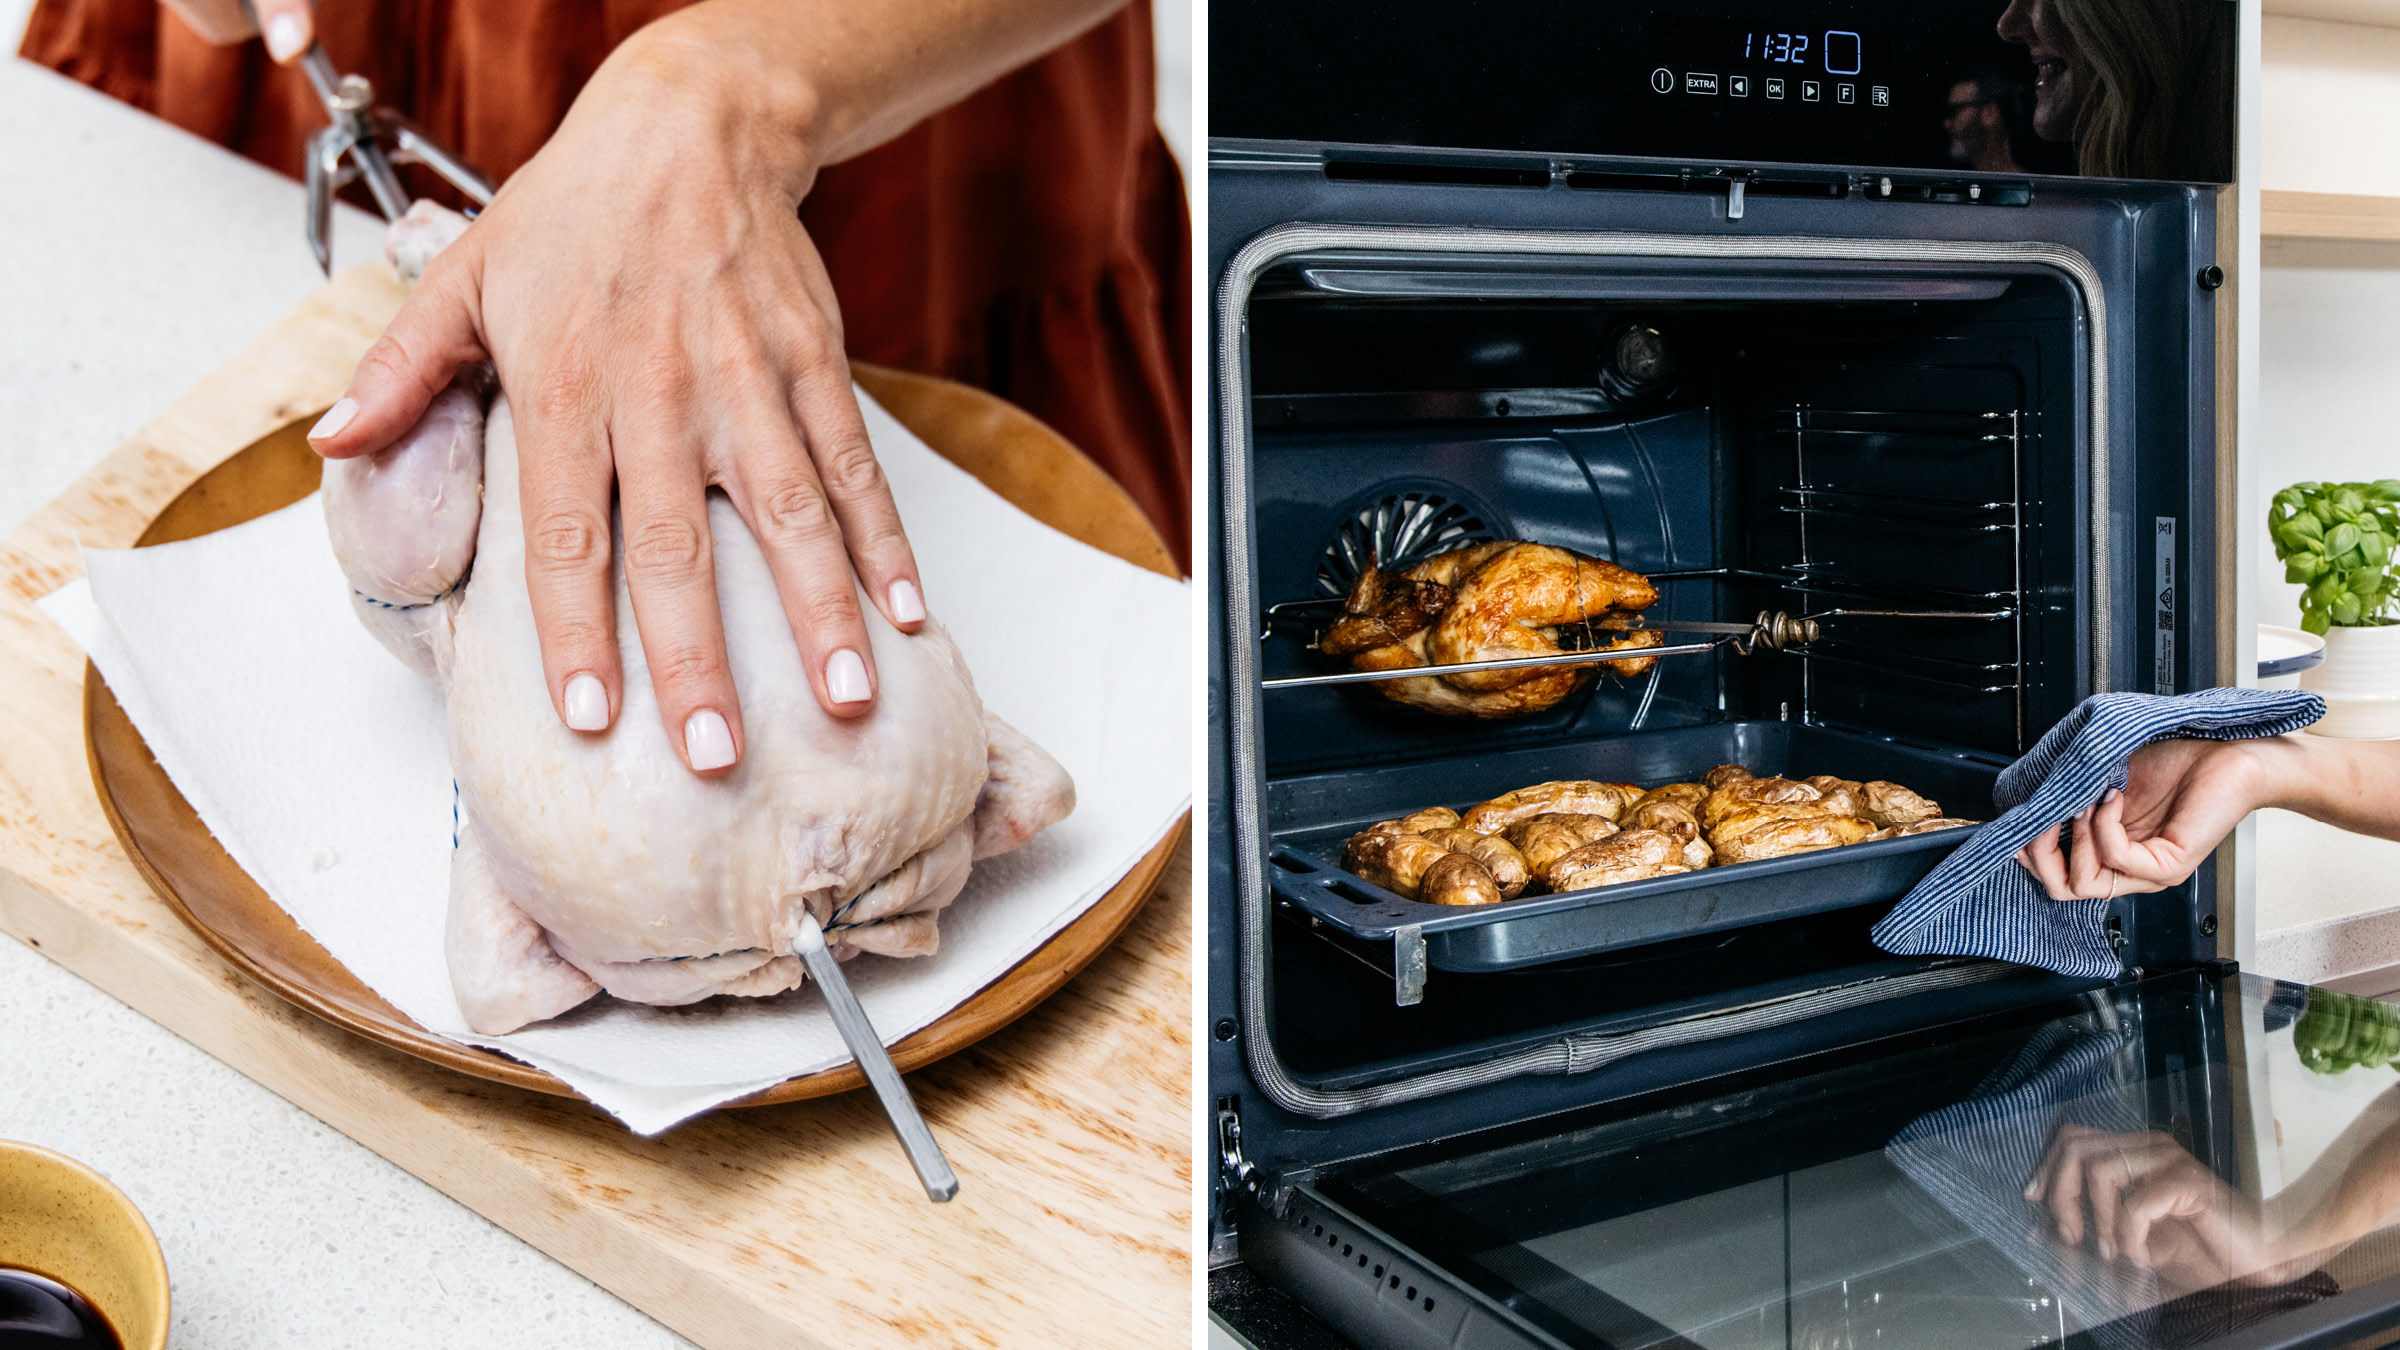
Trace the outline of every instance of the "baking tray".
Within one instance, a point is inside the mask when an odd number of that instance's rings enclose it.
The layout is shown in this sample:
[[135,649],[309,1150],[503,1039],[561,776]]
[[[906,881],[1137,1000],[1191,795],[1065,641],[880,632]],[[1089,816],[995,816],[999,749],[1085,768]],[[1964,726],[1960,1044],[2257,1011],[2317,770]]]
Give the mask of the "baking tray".
[[1654,784],[1695,780],[1714,765],[1739,762],[1762,776],[1832,774],[1851,779],[1896,781],[1936,800],[1950,816],[1990,820],[1993,784],[2005,761],[1979,753],[1781,721],[1741,721],[1645,732],[1461,758],[1374,766],[1281,779],[1268,784],[1269,874],[1273,894],[1341,935],[1376,942],[1423,943],[1425,965],[1453,972],[1498,972],[1785,918],[1896,900],[1976,831],[1964,828],[1716,868],[1651,880],[1477,907],[1442,906],[1410,901],[1343,870],[1340,857],[1350,836],[1373,823],[1439,804],[1463,809],[1518,787],[1563,778]]

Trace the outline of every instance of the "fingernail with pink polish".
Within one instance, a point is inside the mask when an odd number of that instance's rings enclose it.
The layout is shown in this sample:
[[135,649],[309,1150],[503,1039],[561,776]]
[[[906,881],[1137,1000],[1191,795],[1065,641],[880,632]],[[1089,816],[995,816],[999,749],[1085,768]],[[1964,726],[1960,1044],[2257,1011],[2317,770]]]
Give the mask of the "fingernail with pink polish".
[[919,587],[909,580],[902,579],[892,582],[889,591],[889,605],[895,623],[904,624],[919,622],[926,618],[926,611]]
[[687,758],[694,772],[704,772],[731,766],[735,761],[735,751],[728,724],[722,715],[715,711],[705,709],[695,713],[687,720],[685,731]]
[[843,704],[866,702],[873,696],[863,659],[853,650],[840,649],[827,660],[825,675],[827,690],[833,702]]
[[566,726],[575,731],[592,732],[606,730],[609,720],[608,702],[605,687],[596,677],[588,673],[579,673],[571,678],[565,687],[563,700]]
[[339,434],[354,420],[359,410],[359,404],[354,398],[344,397],[331,407],[328,411],[309,432],[307,439],[314,441],[329,438]]

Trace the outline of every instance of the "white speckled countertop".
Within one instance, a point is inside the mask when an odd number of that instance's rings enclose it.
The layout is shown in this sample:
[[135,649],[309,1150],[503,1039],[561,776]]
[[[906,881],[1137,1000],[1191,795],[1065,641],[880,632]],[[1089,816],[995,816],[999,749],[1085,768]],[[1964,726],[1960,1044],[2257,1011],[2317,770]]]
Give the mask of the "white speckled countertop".
[[[281,1350],[434,1346],[638,1350],[690,1345],[627,1304],[16,942],[0,937],[0,1136],[52,1147],[96,1166],[128,1192],[159,1234],[174,1283],[174,1350]],[[320,279],[303,241],[299,185],[9,55],[0,56],[0,155],[12,187],[0,196],[0,534],[15,527],[307,293]],[[345,207],[336,221],[336,265],[380,255],[380,223]],[[13,53],[32,0],[0,0],[0,52]],[[1188,91],[1170,34],[1162,85]]]

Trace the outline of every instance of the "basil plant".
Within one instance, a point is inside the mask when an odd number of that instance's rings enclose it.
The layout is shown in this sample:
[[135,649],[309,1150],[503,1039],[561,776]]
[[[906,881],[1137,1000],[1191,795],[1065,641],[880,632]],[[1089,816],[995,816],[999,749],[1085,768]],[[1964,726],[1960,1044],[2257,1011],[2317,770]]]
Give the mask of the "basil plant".
[[2400,478],[2368,483],[2301,482],[2276,493],[2269,508],[2269,530],[2278,558],[2286,565],[2285,581],[2305,587],[2301,600],[2304,630],[2322,636],[2332,626],[2372,626],[2395,622],[2389,614],[2400,580],[2392,565],[2394,549],[2400,546]]

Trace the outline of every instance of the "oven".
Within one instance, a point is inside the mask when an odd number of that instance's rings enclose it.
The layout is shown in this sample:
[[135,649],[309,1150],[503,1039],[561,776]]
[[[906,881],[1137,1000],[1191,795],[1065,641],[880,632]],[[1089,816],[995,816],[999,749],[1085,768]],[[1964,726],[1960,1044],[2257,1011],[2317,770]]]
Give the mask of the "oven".
[[[1995,776],[2085,695],[2114,689],[2174,693],[2230,682],[2230,236],[2234,5],[2217,0],[2081,7],[2081,25],[2156,22],[2143,50],[2175,56],[2143,106],[2082,107],[2067,138],[2048,99],[2104,58],[2063,62],[1993,5],[1928,7],[1873,0],[1680,6],[1402,3],[1359,15],[1238,0],[1213,7],[1209,216],[1211,589],[1208,908],[1212,1288],[1290,1298],[1360,1345],[1860,1344],[1954,1321],[1998,1345],[2155,1330],[2172,1298],[2112,1305],[1927,1198],[1944,1156],[1888,1157],[1911,1126],[1991,1098],[2025,1056],[2107,1080],[2116,1122],[2163,1128],[2218,1173],[2258,1184],[2255,1074],[2294,1020],[2268,1027],[2277,991],[2220,961],[2220,878],[2106,905],[2120,977],[2086,982],[1976,958],[1892,956],[1869,939],[1873,924],[1966,835],[1934,832],[1479,906],[1429,905],[1351,870],[1344,842],[1375,822],[1552,780],[1688,782],[1714,766],[1907,784],[1957,818],[1989,819]],[[1656,586],[1657,661],[1631,676],[1562,637],[1579,676],[1568,695],[1512,718],[1440,716],[1386,696],[1389,677],[1317,650],[1362,573],[1509,539],[1534,541],[1630,567]],[[1832,1210],[1892,1238],[1810,1251],[1791,1191],[1833,1182]],[[1778,1212],[1785,1270],[1714,1265]],[[1883,1277],[1900,1321],[1839,1301]],[[2300,1326],[2292,1315],[2224,1313],[2218,1329]]]

